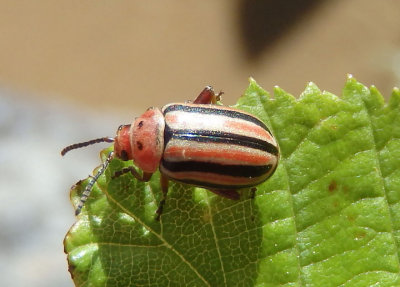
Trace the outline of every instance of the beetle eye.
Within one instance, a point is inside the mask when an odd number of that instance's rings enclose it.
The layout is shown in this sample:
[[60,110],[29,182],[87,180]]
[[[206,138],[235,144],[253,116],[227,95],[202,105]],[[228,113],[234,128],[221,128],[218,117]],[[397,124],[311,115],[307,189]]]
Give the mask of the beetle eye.
[[129,160],[127,151],[125,150],[121,150],[121,154],[120,156],[121,160],[125,161]]
[[120,132],[122,129],[127,128],[131,126],[130,124],[122,124],[124,125],[120,125],[118,128],[118,132]]
[[142,121],[141,120],[138,124],[138,128],[141,128],[143,126],[144,122]]

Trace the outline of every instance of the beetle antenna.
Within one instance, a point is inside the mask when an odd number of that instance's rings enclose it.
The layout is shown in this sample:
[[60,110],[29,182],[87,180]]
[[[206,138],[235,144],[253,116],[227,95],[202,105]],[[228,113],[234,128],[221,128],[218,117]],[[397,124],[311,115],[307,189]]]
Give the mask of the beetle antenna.
[[108,137],[104,137],[102,138],[94,139],[92,140],[80,143],[73,144],[66,147],[61,151],[61,155],[63,156],[68,152],[71,150],[80,148],[84,147],[98,143],[104,142],[108,142],[109,143],[114,142],[114,138]]
[[95,184],[99,177],[104,173],[108,166],[114,155],[114,152],[110,152],[100,168],[94,176],[89,176],[90,180],[86,186],[80,198],[80,201],[75,211],[76,216],[80,214],[81,210],[83,207],[90,194],[94,184]]

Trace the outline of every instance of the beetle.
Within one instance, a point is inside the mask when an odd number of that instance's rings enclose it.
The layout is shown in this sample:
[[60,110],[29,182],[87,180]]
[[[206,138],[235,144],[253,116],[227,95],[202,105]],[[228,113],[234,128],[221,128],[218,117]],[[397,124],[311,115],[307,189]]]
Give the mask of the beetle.
[[110,161],[114,158],[118,158],[124,161],[132,160],[143,173],[138,172],[134,166],[129,166],[118,171],[111,177],[114,178],[130,172],[139,181],[149,181],[153,173],[159,168],[160,174],[160,184],[163,195],[156,212],[156,219],[159,220],[163,210],[168,190],[168,181],[172,180],[205,188],[218,195],[233,200],[238,200],[240,196],[237,190],[243,188],[254,187],[268,179],[276,170],[279,159],[279,147],[268,127],[259,119],[253,115],[233,108],[217,105],[222,92],[216,94],[211,86],[207,86],[193,102],[167,104],[162,109],[151,107],[130,124],[120,126],[114,138],[106,137],[75,144],[68,146],[61,151],[62,156],[71,150],[102,142],[114,143],[114,150],[110,153],[97,173],[90,180],[82,194],[75,212],[78,216],[87,199],[95,182],[107,168]]

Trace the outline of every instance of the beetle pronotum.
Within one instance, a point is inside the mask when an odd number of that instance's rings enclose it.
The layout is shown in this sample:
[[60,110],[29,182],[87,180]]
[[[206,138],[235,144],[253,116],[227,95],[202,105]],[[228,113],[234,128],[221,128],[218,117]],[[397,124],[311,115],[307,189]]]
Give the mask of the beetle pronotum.
[[71,145],[63,149],[61,154],[65,155],[68,151],[101,142],[114,142],[114,151],[110,153],[100,169],[90,180],[81,196],[80,201],[76,209],[76,215],[78,215],[87,199],[94,184],[102,173],[106,170],[110,161],[114,158],[125,160],[133,160],[142,173],[138,172],[133,165],[116,172],[113,177],[119,176],[125,173],[130,173],[137,179],[141,181],[148,181],[156,170],[160,170],[160,183],[163,197],[156,212],[158,220],[162,212],[168,189],[168,179],[205,188],[223,197],[238,201],[240,196],[237,189],[248,187],[253,187],[263,182],[271,176],[276,169],[279,159],[279,147],[267,126],[263,122],[253,115],[233,108],[215,105],[221,94],[215,95],[213,88],[208,85],[192,103],[179,103],[169,104],[160,109],[151,107],[131,124],[120,126],[114,138],[106,137]]

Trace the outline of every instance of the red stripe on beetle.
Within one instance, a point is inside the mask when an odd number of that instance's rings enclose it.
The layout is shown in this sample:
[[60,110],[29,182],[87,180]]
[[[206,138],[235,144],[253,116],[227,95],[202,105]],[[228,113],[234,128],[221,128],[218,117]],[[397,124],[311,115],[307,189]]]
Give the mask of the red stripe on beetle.
[[224,148],[227,144],[220,144],[222,145],[215,144],[211,146],[209,143],[203,144],[198,143],[196,146],[185,146],[177,145],[169,146],[168,144],[164,152],[164,158],[168,158],[168,160],[175,160],[180,161],[185,160],[210,161],[229,164],[237,164],[260,165],[269,164],[274,156],[270,154],[249,148],[231,146]]
[[252,137],[263,139],[271,143],[275,144],[275,140],[272,137],[269,132],[257,125],[252,124],[244,121],[237,121],[231,120],[225,122],[225,126],[230,129],[237,131],[242,134],[245,134],[249,136],[254,136]]

